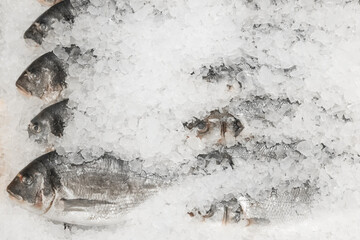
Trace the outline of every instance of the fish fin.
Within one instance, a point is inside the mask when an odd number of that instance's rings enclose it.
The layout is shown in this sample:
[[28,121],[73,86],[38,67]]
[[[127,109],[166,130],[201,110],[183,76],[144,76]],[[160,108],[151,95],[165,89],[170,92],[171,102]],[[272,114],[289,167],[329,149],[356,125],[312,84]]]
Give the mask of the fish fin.
[[227,206],[224,206],[224,212],[222,222],[223,225],[226,225],[228,223],[229,219],[229,210]]
[[62,198],[60,201],[62,202],[64,207],[64,211],[86,211],[86,209],[97,206],[102,205],[111,205],[115,204],[115,203],[103,200],[99,200],[83,199],[66,199]]
[[66,223],[62,224],[64,225],[64,230],[68,230],[70,233],[73,225]]
[[53,124],[51,124],[51,132],[56,136],[61,137],[63,133],[65,127],[65,123],[60,115],[55,115],[54,118]]
[[270,220],[266,218],[248,218],[247,221],[248,221],[246,226],[255,225],[265,225],[270,224]]

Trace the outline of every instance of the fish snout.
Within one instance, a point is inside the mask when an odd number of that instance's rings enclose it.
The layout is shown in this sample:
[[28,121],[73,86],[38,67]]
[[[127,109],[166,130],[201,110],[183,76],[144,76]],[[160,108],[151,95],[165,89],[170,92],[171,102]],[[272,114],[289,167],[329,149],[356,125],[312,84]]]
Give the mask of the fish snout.
[[17,88],[20,92],[21,93],[25,95],[26,96],[32,96],[31,91],[29,91],[29,87],[27,86],[29,82],[29,81],[25,75],[25,73],[23,73],[18,79],[15,84]]
[[25,31],[24,36],[23,36],[27,45],[31,47],[36,47],[42,44],[43,38],[43,34],[37,29],[35,25],[32,25],[29,29]]
[[15,193],[13,192],[15,192],[14,189],[14,182],[11,182],[7,187],[7,189],[6,189],[10,196],[10,197],[19,201],[23,201],[23,198],[19,195]]
[[38,47],[41,45],[38,43],[34,40],[30,38],[26,38],[24,37],[26,45],[30,47]]

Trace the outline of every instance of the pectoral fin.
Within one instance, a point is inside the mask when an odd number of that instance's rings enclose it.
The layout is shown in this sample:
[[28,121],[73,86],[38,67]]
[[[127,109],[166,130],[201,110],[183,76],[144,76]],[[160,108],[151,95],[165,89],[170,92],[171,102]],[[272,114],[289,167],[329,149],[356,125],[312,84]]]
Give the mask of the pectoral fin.
[[62,202],[64,207],[64,211],[87,211],[87,209],[96,207],[97,206],[110,205],[114,205],[115,203],[107,201],[101,200],[81,199],[61,199],[61,203]]

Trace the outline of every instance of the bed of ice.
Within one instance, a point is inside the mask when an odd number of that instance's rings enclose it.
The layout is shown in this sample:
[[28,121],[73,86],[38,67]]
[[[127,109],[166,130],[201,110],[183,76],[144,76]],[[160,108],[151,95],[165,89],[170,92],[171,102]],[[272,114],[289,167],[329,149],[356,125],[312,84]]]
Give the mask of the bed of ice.
[[[40,48],[27,47],[22,37],[23,33],[46,8],[34,0],[13,1],[1,0],[0,5],[0,231],[0,239],[253,239],[358,239],[360,234],[360,57],[360,6],[358,1],[346,1],[218,0],[179,1],[175,0],[127,0],[92,0],[89,8],[76,19],[74,24],[56,23],[56,30]],[[241,120],[246,127],[237,140],[252,138],[274,143],[301,141],[296,148],[304,157],[303,161],[287,158],[277,161],[253,161],[237,162],[235,170],[228,169],[206,176],[199,175],[183,177],[175,184],[144,203],[124,217],[119,225],[101,228],[63,230],[63,226],[23,210],[8,198],[5,188],[14,176],[29,162],[47,151],[46,147],[35,143],[28,138],[27,126],[31,118],[49,103],[36,98],[26,98],[16,90],[15,81],[28,64],[43,53],[52,50],[61,58],[68,58],[60,46],[75,44],[84,52],[92,49],[96,58],[81,57],[69,67],[68,88],[62,94],[70,99],[70,105],[77,108],[74,119],[68,125],[62,138],[55,140],[55,147],[61,153],[81,150],[84,155],[100,156],[104,151],[111,151],[126,160],[142,158],[146,168],[160,172],[178,171],[180,165],[195,163],[197,154],[206,153],[217,148],[210,142],[202,141],[182,126],[194,117],[204,117],[212,110],[226,108]],[[191,218],[186,214],[189,209],[206,204],[231,192],[245,192],[255,195],[262,190],[281,185],[285,181],[291,182],[290,187],[308,180],[320,189],[313,207],[311,216],[303,220],[262,226],[223,225],[212,221],[201,222]],[[255,96],[266,96],[270,99],[289,99],[292,115],[286,118],[280,109],[264,109],[267,124],[257,119],[248,118],[238,107],[243,101],[250,100]],[[257,67],[236,73],[236,79],[227,78],[209,83],[202,78],[210,66],[245,64],[249,60]],[[236,143],[229,141],[229,147]]]

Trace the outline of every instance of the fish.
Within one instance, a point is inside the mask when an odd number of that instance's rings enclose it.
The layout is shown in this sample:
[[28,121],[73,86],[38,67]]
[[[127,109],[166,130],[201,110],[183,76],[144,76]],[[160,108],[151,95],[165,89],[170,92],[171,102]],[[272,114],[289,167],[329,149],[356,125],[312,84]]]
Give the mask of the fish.
[[[264,95],[257,96],[253,96],[239,101],[233,102],[233,111],[242,115],[247,122],[251,123],[255,118],[258,125],[260,120],[264,126],[273,127],[277,123],[276,119],[282,119],[285,117],[292,118],[295,116],[296,110],[300,104],[298,101],[292,101],[288,98],[277,98],[273,99],[268,96]],[[275,115],[277,116],[274,121],[274,116],[270,119],[266,116]]]
[[239,143],[231,147],[223,149],[223,151],[235,159],[243,160],[248,161],[252,160],[259,161],[278,161],[287,158],[294,159],[298,162],[306,158],[302,153],[297,150],[297,145],[304,140],[292,140],[288,143],[282,142],[276,142],[266,141],[263,139],[258,139],[256,140],[250,140],[245,143]]
[[[70,0],[64,0],[59,2],[51,7],[37,18],[30,27],[26,30],[24,34],[24,38],[27,43],[32,46],[38,46],[42,44],[44,40],[48,35],[51,30],[53,30],[53,24],[58,21],[73,22],[76,14],[76,10],[71,3]],[[54,1],[49,1],[52,2]]]
[[[198,70],[191,72],[191,75],[199,75],[205,81],[211,83],[224,82],[225,80],[228,84],[229,90],[233,87],[234,83],[237,82],[241,89],[245,89],[249,87],[253,87],[254,81],[256,81],[258,72],[261,68],[265,68],[278,75],[281,75],[287,78],[291,79],[292,77],[291,73],[297,69],[296,64],[286,68],[281,68],[277,67],[261,62],[258,57],[250,55],[244,52],[241,57],[236,58],[232,61],[225,61],[221,60],[208,66],[204,65]],[[253,26],[254,30],[259,31],[257,30],[263,31],[261,30],[269,31],[270,28],[275,28],[270,24],[266,24],[262,26],[262,24],[254,24]]]
[[[226,81],[230,83],[234,81],[238,83],[241,89],[243,86],[244,78],[251,78],[259,69],[261,67],[256,57],[245,54],[233,63],[226,63],[224,62],[211,64],[210,66],[202,66],[200,70],[199,69],[199,74],[202,78],[204,80],[211,83]],[[195,72],[192,73],[195,74]]]
[[255,141],[252,139],[244,143],[238,143],[230,147],[224,146],[217,150],[213,150],[207,153],[197,155],[195,163],[190,166],[183,165],[184,169],[189,169],[187,174],[196,175],[210,175],[217,172],[236,169],[239,162],[248,161],[279,161],[286,158],[293,159],[294,163],[300,162],[306,158],[302,153],[297,150],[297,145],[304,140],[293,141],[289,143],[279,142],[272,142],[259,139]]
[[[196,160],[193,165],[191,165],[188,172],[187,171],[187,175],[191,174],[192,175],[210,175],[219,171],[223,171],[229,169],[234,169],[234,163],[232,159],[232,156],[227,153],[226,148],[218,150],[214,150],[208,153],[204,154],[199,154],[196,158]],[[188,166],[183,166],[186,167]]]
[[[188,212],[189,216],[199,218],[204,221],[210,220],[227,224],[233,223],[245,226],[256,224],[264,224],[279,223],[294,220],[306,219],[311,213],[312,204],[315,200],[318,188],[311,186],[307,182],[300,186],[279,193],[276,188],[272,188],[271,191],[266,191],[265,197],[258,200],[245,193],[235,194],[227,194],[223,199],[214,201],[209,208],[195,208],[191,211]],[[202,209],[207,209],[209,210],[202,211]]]
[[23,93],[28,96],[35,96],[41,99],[50,99],[58,96],[61,92],[67,85],[65,80],[67,76],[66,70],[67,68],[66,64],[60,59],[51,51],[42,55],[31,63],[19,77],[16,82],[16,87]]
[[33,139],[39,143],[47,143],[50,134],[51,134],[57,137],[61,137],[62,136],[67,123],[70,119],[72,115],[71,109],[67,106],[68,102],[68,99],[66,99],[49,106],[44,109],[31,120],[28,126],[28,131],[29,137]]
[[235,138],[241,133],[244,127],[241,121],[225,110],[221,112],[218,110],[212,110],[208,116],[202,119],[195,118],[191,121],[183,123],[183,126],[189,130],[193,131],[194,129],[196,132],[196,136],[201,139],[217,138],[217,143],[223,144],[225,141],[227,136],[231,136]]
[[41,5],[48,6],[52,6],[62,1],[63,0],[38,0],[38,3],[39,1]]
[[140,168],[135,169],[131,166],[137,165],[132,161],[125,161],[116,157],[110,153],[105,153],[103,156],[84,159],[81,153],[75,153],[64,155],[59,155],[56,151],[52,151],[41,156],[32,161],[24,168],[17,175],[7,187],[7,191],[12,199],[18,203],[24,208],[54,221],[83,226],[100,226],[112,224],[116,224],[122,216],[147,200],[161,189],[167,186],[170,182],[163,177],[156,174],[148,173]]
[[[96,58],[96,56],[92,54],[93,50],[82,52],[78,46],[73,44],[70,46],[57,48],[52,51],[46,53],[34,60],[23,72],[16,81],[16,85],[20,92],[27,96],[34,96],[46,101],[55,100],[67,86],[66,81],[69,65],[75,63],[81,57],[84,62],[89,62]],[[61,50],[62,57],[60,58],[53,52],[56,50]]]

